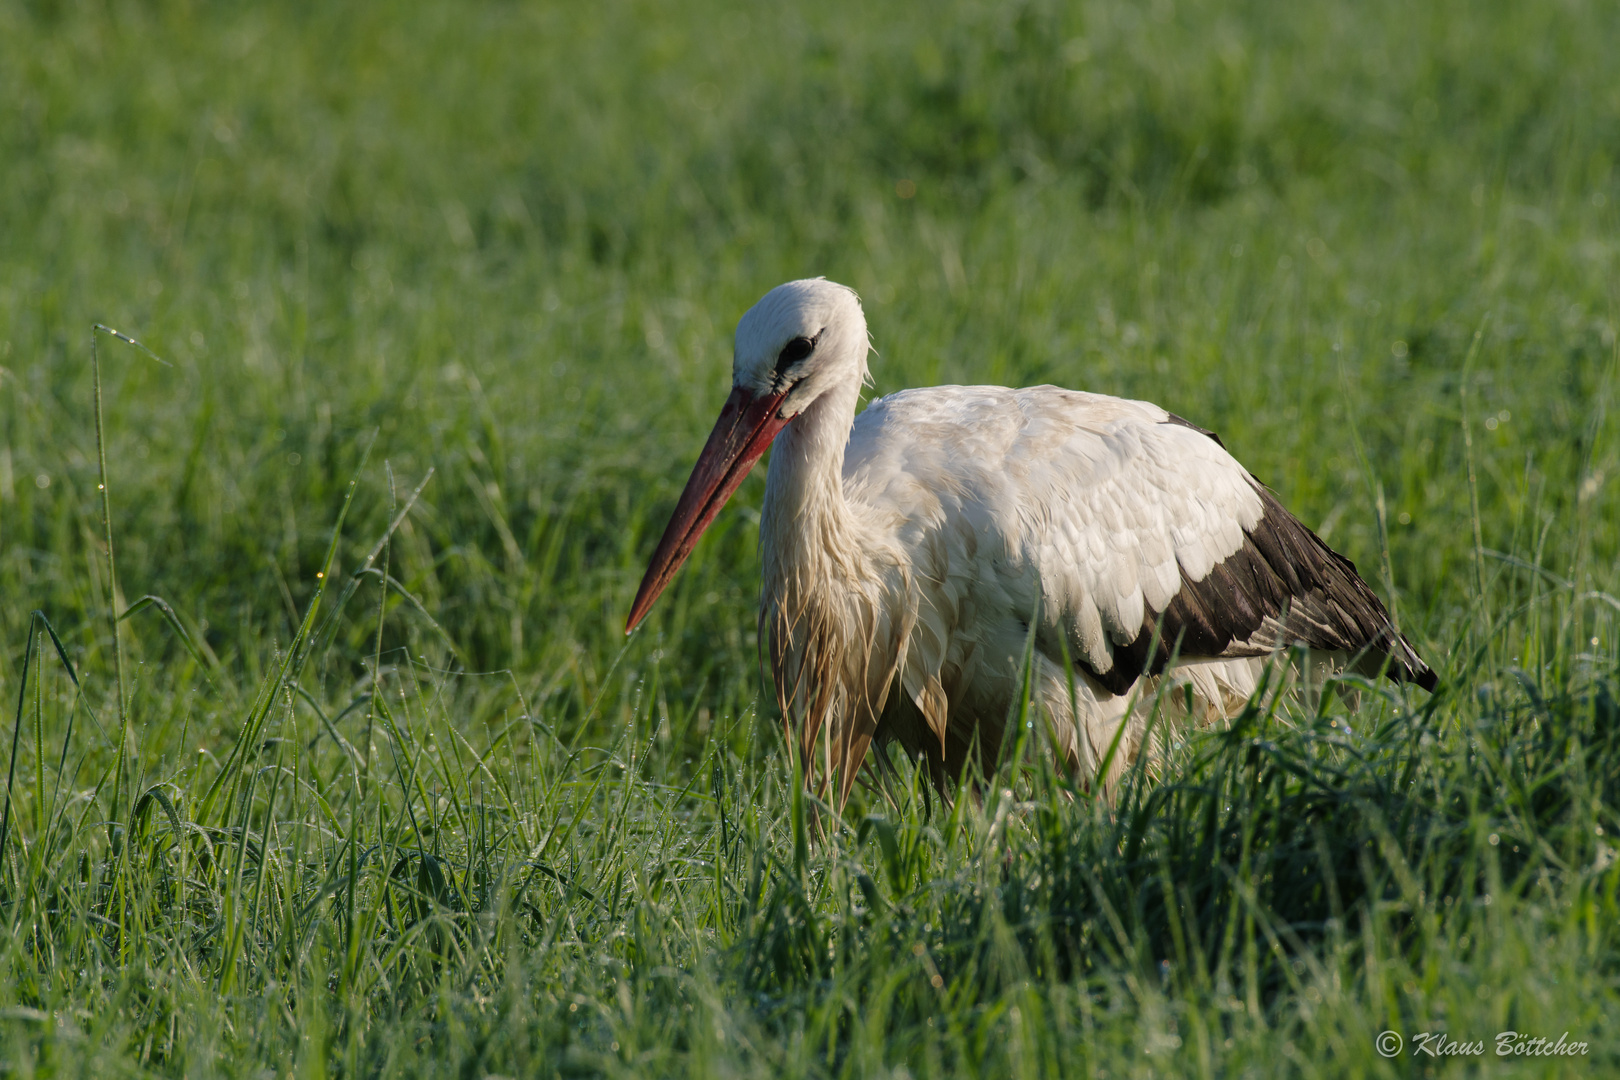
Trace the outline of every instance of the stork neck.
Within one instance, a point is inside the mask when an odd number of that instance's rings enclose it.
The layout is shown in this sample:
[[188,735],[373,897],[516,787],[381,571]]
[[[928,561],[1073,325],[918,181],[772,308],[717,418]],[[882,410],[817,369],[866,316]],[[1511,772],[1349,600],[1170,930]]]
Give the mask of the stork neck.
[[765,550],[785,552],[807,543],[825,545],[853,539],[846,535],[853,528],[842,484],[843,465],[859,392],[858,383],[829,390],[784,428],[772,447],[761,526]]

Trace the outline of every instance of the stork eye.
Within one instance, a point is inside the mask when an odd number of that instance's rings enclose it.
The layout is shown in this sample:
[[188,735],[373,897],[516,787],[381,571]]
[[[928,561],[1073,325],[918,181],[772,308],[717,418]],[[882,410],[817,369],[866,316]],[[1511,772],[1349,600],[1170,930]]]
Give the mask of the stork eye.
[[780,374],[785,372],[793,365],[805,359],[813,352],[816,345],[816,339],[800,336],[790,340],[780,353],[776,366],[776,372]]

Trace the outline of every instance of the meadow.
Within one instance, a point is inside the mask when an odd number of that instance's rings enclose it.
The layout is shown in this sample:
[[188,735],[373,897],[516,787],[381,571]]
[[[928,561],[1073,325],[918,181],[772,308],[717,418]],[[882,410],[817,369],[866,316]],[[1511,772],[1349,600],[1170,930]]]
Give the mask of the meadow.
[[[186,0],[0,0],[0,682],[7,784],[0,838],[0,1074],[6,1076],[1599,1076],[1620,1065],[1620,173],[1620,8],[1590,0],[1260,4],[1257,0],[888,3],[248,4]],[[1254,705],[1224,730],[1173,732],[1156,776],[1137,769],[1112,807],[1047,769],[1033,739],[951,802],[933,796],[902,761],[894,785],[858,795],[824,840],[794,778],[756,650],[758,472],[635,636],[622,628],[640,573],[727,389],[734,320],[768,287],[819,274],[860,291],[875,340],[874,394],[940,382],[1047,383],[1150,399],[1206,427],[1361,571],[1442,679],[1437,694],[1361,682],[1359,711],[1335,697]],[[1500,1031],[1587,1044],[1576,1057],[1497,1054]],[[1416,1036],[1442,1032],[1481,1056],[1426,1057]]]

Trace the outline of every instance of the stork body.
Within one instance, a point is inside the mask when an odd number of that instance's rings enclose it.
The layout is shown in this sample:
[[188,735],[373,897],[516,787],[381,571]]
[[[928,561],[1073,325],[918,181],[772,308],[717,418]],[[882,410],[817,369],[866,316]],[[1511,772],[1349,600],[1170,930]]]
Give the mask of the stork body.
[[[1138,749],[1148,710],[1131,706],[1164,684],[1189,685],[1200,718],[1227,717],[1253,694],[1269,656],[1296,643],[1331,662],[1433,687],[1434,678],[1352,566],[1291,515],[1208,433],[1151,404],[1045,386],[1022,389],[949,386],[901,391],[856,412],[868,348],[865,318],[852,290],[818,279],[789,283],[767,294],[738,324],[733,391],[642,583],[629,623],[637,624],[754,461],[774,441],[760,526],[764,581],[760,618],[785,723],[818,786],[832,782],[842,804],[872,742],[896,741],[944,787],[979,753],[992,764],[1022,694],[1024,659],[1033,632],[1031,711],[1052,734],[1056,755],[1084,778],[1109,783]],[[1118,734],[1110,776],[1096,776]]]

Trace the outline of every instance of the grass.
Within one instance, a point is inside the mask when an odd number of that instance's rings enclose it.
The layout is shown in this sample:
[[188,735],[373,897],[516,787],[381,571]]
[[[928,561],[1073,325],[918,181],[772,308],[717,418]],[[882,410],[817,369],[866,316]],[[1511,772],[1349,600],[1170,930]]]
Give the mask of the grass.
[[[1617,1064],[1620,792],[1620,504],[1615,420],[1620,116],[1615,11],[1601,4],[1265,5],[1230,2],[951,4],[925,22],[903,5],[350,6],[0,3],[0,695],[13,719],[0,887],[0,1069],[8,1075],[1073,1075],[1599,1075]],[[1074,793],[1025,746],[976,798],[945,806],[914,784],[858,800],[827,844],[813,844],[756,666],[753,477],[635,639],[620,633],[644,561],[724,392],[733,320],[771,284],[822,273],[860,289],[874,329],[877,391],[942,381],[1048,382],[1151,399],[1212,429],[1310,525],[1357,561],[1443,678],[1436,696],[1365,685],[1361,710],[1252,709],[1224,731],[1180,733],[1159,777],[1135,777],[1113,811]],[[1584,1057],[1495,1057],[1502,1030],[1588,1042]],[[1412,1035],[1486,1041],[1484,1059],[1413,1056]],[[136,339],[170,367],[91,327],[98,321]],[[1409,1037],[1395,1059],[1374,1049],[1386,1029]]]

